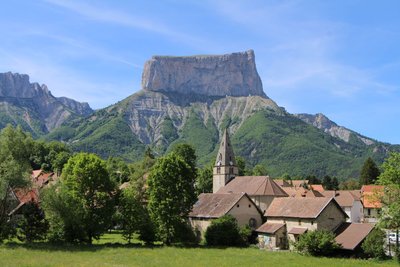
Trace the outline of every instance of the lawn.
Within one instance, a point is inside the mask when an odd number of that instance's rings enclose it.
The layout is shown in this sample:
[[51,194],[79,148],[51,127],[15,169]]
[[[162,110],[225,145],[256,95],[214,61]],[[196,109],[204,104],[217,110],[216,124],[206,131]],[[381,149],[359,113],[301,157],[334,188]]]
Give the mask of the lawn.
[[302,256],[295,253],[285,252],[271,252],[261,251],[256,248],[236,248],[216,249],[202,248],[156,247],[150,248],[135,244],[129,246],[125,244],[115,244],[122,241],[119,235],[112,234],[108,234],[95,244],[91,246],[85,245],[67,245],[57,246],[44,243],[38,243],[30,245],[24,245],[16,242],[0,245],[0,266],[4,267],[9,266],[93,266],[97,267],[104,266],[206,266],[277,266],[281,267],[288,266],[347,266],[351,267],[356,266],[398,266],[395,261],[385,261],[381,262],[361,260],[318,258]]

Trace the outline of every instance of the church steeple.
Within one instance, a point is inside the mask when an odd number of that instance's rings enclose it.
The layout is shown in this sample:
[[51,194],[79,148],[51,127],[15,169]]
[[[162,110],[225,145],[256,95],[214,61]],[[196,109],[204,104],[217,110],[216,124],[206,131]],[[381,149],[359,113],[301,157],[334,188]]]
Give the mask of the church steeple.
[[214,167],[213,172],[213,193],[216,193],[219,189],[227,184],[233,178],[238,175],[238,169],[236,165],[236,162],[233,150],[227,129],[225,129],[220,145]]

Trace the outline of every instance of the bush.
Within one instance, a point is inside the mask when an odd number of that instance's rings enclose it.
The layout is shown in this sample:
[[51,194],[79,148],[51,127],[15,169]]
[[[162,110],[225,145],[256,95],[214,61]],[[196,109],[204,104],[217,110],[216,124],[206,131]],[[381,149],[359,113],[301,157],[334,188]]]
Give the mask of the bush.
[[229,215],[224,216],[212,221],[210,225],[205,232],[205,236],[206,244],[210,246],[242,246],[244,242],[242,237],[240,234],[240,230],[236,220],[233,216]]
[[295,249],[300,253],[315,256],[328,256],[333,254],[336,249],[340,248],[340,245],[336,243],[334,234],[330,232],[321,230],[317,230],[315,231],[310,231],[300,236],[299,241],[294,244]]
[[384,248],[385,238],[385,232],[380,229],[376,228],[371,231],[371,232],[367,237],[363,243],[362,246],[364,253],[370,257],[381,259],[385,258],[385,252]]

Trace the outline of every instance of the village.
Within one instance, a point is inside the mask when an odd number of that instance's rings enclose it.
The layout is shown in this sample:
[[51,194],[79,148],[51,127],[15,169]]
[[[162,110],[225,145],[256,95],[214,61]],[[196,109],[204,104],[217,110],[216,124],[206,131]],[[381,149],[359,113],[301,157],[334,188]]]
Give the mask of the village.
[[382,206],[377,196],[383,194],[383,186],[377,185],[365,185],[359,190],[338,190],[332,191],[326,190],[320,185],[309,185],[307,180],[275,180],[267,176],[239,176],[233,148],[230,141],[228,131],[225,131],[219,149],[213,172],[213,193],[204,193],[200,195],[189,216],[192,227],[199,230],[202,235],[214,219],[229,214],[235,218],[240,226],[248,225],[258,234],[258,244],[261,249],[274,250],[293,250],[293,244],[298,241],[300,236],[308,231],[325,230],[335,233],[337,243],[341,245],[342,252],[349,254],[359,251],[362,243],[372,231],[378,219]]

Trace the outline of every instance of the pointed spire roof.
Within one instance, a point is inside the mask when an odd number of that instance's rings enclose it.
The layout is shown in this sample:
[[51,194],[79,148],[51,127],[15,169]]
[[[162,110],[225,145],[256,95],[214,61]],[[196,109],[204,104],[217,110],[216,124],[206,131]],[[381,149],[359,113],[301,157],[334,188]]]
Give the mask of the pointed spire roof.
[[236,163],[234,154],[227,129],[225,129],[220,145],[217,156],[215,164],[217,166],[227,166],[231,165],[232,166],[236,166]]

